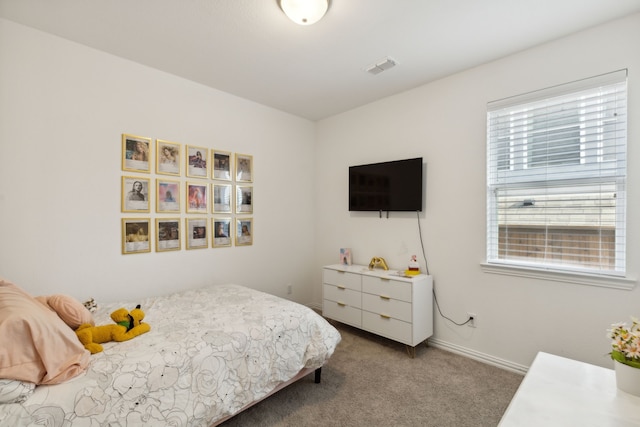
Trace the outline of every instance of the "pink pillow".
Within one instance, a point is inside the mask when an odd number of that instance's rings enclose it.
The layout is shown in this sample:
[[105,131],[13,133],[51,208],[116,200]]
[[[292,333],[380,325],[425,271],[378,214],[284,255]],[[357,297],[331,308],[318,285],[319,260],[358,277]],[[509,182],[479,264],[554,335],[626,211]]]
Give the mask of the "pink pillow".
[[51,308],[69,327],[75,331],[81,324],[87,323],[95,326],[95,323],[92,314],[88,311],[84,305],[72,297],[58,294],[59,295],[45,296],[37,296],[36,299]]
[[37,384],[57,384],[76,376],[85,370],[89,362],[90,354],[79,341],[74,331],[65,324],[60,317],[17,286],[0,278],[0,342],[4,344],[0,345],[0,378],[31,382]]

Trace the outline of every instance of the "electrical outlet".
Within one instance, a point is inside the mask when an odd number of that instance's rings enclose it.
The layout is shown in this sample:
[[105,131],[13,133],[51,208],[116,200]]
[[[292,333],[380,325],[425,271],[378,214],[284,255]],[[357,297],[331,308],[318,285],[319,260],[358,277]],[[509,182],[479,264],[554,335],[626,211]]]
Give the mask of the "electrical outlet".
[[474,328],[478,327],[477,326],[477,315],[474,313],[469,312],[468,314],[468,318],[470,319],[467,324],[467,326]]
[[287,286],[287,294],[290,295],[291,295],[293,291],[292,286],[293,285],[289,284]]

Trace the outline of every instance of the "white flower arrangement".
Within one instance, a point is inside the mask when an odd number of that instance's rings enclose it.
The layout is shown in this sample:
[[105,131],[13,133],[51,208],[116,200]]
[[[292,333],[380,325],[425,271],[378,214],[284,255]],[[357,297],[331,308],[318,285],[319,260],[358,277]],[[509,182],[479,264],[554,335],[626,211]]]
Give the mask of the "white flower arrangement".
[[632,324],[629,329],[626,323],[617,323],[612,325],[612,329],[607,330],[607,336],[612,339],[612,344],[611,358],[619,362],[635,368],[640,369],[640,320],[632,316]]

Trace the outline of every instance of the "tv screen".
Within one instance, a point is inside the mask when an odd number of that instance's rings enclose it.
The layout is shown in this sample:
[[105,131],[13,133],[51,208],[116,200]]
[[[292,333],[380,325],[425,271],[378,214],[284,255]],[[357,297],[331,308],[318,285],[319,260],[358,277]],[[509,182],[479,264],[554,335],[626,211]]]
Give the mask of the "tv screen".
[[422,158],[409,159],[354,166],[349,167],[349,211],[422,211],[422,173],[423,165]]

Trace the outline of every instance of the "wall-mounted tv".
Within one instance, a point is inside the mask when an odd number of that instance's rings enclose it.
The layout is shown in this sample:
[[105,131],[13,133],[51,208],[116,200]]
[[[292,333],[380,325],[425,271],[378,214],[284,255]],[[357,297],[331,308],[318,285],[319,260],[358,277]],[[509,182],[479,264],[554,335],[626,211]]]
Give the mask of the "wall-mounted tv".
[[353,166],[349,166],[349,211],[421,211],[423,202],[423,188],[422,184],[423,162],[421,158],[408,159]]

